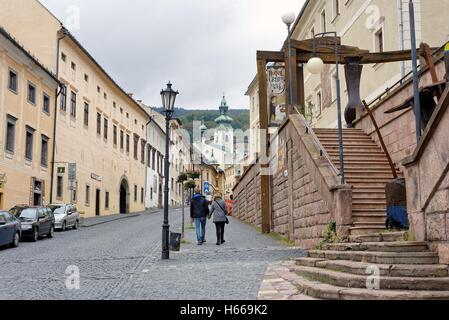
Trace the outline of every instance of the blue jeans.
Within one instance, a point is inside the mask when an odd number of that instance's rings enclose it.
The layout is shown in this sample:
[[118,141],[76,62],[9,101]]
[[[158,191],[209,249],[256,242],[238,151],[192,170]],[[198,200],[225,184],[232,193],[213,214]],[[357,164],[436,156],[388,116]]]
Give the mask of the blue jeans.
[[195,218],[195,225],[197,238],[198,242],[203,242],[205,241],[206,227],[207,218]]

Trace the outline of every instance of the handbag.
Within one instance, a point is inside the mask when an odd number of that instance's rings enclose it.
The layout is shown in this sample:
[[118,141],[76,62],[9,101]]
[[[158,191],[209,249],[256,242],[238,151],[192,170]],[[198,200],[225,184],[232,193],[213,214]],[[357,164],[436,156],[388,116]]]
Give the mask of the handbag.
[[[217,204],[223,212],[227,213],[227,211],[223,209],[219,202],[216,202]],[[229,224],[229,220],[227,216],[226,217],[226,224]]]

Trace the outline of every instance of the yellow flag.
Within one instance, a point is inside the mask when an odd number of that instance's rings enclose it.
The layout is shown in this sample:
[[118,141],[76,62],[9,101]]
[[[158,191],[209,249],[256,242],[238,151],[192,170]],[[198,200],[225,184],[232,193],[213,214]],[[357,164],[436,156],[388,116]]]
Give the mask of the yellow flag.
[[448,42],[445,47],[445,52],[449,52],[449,42]]

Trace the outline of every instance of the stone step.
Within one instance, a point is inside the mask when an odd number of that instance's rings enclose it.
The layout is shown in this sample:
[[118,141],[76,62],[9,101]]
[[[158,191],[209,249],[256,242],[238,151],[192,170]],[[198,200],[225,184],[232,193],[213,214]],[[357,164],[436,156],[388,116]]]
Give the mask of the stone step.
[[[400,264],[396,265],[390,264],[375,264],[379,268],[380,276],[401,277],[445,277],[449,276],[448,269],[449,269],[447,265],[436,264],[426,265],[414,265]],[[329,260],[313,258],[298,258],[296,261],[296,265],[302,266],[322,268],[337,271],[361,275],[366,275],[369,267],[374,265],[370,263],[352,261],[338,260]]]
[[325,246],[325,250],[336,251],[360,251],[383,252],[428,252],[428,248],[427,243],[423,242],[408,242],[404,241],[400,242],[375,242],[353,243],[343,243],[329,244]]
[[364,191],[356,192],[353,191],[353,199],[366,200],[385,200],[386,202],[386,197],[385,193],[377,192],[368,192]]
[[360,227],[361,226],[356,227],[352,227],[349,229],[351,237],[352,236],[363,235],[370,234],[383,231],[384,229],[385,231],[385,225],[380,225],[380,223],[378,227],[369,226],[371,227],[364,227],[366,226]]
[[[358,143],[360,144],[344,144],[344,149],[347,149],[351,151],[364,150],[370,150],[383,151],[376,145],[367,143],[365,144]],[[332,144],[328,143],[322,143],[322,144],[326,149],[327,151],[334,150],[338,151],[339,149],[339,145]]]
[[355,185],[365,185],[368,183],[372,184],[371,183],[375,186],[384,186],[385,188],[385,185],[393,180],[392,178],[382,178],[374,177],[376,178],[370,177],[372,178],[352,178],[346,179],[348,184]]
[[[375,269],[371,268],[368,275],[359,275],[347,273],[326,269],[302,266],[297,266],[292,268],[297,274],[308,279],[311,279],[326,283],[334,286],[356,288],[367,288],[367,282],[370,283],[369,277],[374,274]],[[449,291],[449,278],[445,277],[432,278],[432,277],[425,278],[407,277],[379,277],[379,289],[384,290],[414,290]]]
[[383,221],[367,222],[355,222],[353,223],[354,227],[364,228],[369,229],[375,228],[376,230],[379,226],[379,228],[385,228],[385,220],[381,220]]
[[320,258],[328,260],[343,260],[365,262],[369,263],[390,264],[439,264],[439,259],[437,254],[433,252],[404,252],[400,253],[396,252],[387,252],[365,251],[340,251],[318,250],[311,250],[309,253],[309,257],[314,258]]
[[407,241],[408,239],[408,232],[406,231],[400,231],[398,232],[377,232],[370,234],[369,234],[350,236],[349,239],[350,242],[388,242]]
[[318,281],[309,280],[303,277],[300,277],[293,280],[293,285],[295,285],[301,293],[315,298],[333,300],[449,300],[449,291],[427,291],[419,290],[415,291],[409,290],[372,290],[356,288],[344,288],[322,283]]
[[352,216],[354,223],[360,223],[375,222],[378,224],[385,224],[386,218],[387,218],[387,214],[385,213],[383,214],[353,214]]
[[[349,166],[345,166],[345,171],[350,172],[363,172],[367,170],[371,171],[372,172],[385,172],[392,173],[390,166],[386,165],[378,166],[380,165],[374,165],[369,167],[367,166],[362,166],[364,167],[351,165]],[[398,169],[397,172],[399,173]]]
[[[367,150],[363,151],[363,154],[355,150],[344,150],[344,155],[349,158],[353,158],[353,160],[357,160],[365,156],[367,157],[378,158],[385,158],[385,154],[380,150]],[[339,155],[339,151],[337,150],[326,150],[327,152],[330,156],[334,156]]]

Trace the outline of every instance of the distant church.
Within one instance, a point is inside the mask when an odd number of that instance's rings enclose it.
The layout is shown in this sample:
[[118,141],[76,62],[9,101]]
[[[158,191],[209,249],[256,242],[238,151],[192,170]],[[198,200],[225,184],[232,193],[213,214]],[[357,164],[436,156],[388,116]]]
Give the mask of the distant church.
[[211,164],[216,164],[223,169],[226,165],[230,165],[234,163],[234,131],[232,125],[234,120],[228,115],[229,109],[225,96],[223,96],[219,109],[219,117],[214,120],[218,127],[209,130],[203,124],[200,129],[205,133],[200,144],[196,144],[197,149],[202,150],[204,159]]

